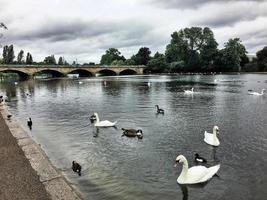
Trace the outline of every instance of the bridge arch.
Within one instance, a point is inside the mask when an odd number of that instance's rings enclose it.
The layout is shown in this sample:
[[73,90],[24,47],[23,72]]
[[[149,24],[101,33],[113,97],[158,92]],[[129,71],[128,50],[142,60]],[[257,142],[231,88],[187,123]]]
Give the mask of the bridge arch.
[[79,77],[90,77],[94,75],[93,73],[88,70],[82,69],[76,69],[71,71],[67,74],[79,74]]
[[65,75],[61,72],[53,69],[41,69],[39,70],[33,74],[33,76],[37,76],[41,74],[46,74],[48,75],[47,79],[48,78],[63,77]]
[[0,70],[0,73],[14,73],[18,75],[19,77],[19,79],[24,80],[28,79],[30,76],[30,75],[22,71],[15,69],[3,69],[5,70]]
[[136,75],[137,73],[135,70],[131,69],[124,69],[126,70],[122,70],[119,74],[120,75]]
[[110,69],[102,69],[104,70],[100,70],[96,73],[99,74],[101,76],[115,76],[118,74],[116,72]]

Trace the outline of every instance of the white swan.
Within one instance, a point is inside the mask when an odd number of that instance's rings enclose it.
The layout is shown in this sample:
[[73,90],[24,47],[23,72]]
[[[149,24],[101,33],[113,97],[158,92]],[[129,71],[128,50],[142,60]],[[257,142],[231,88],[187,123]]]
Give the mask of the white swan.
[[194,92],[194,88],[190,89],[192,90],[185,90],[183,91],[187,94],[193,94]]
[[219,139],[218,141],[217,135],[219,132],[219,128],[218,126],[214,126],[213,129],[213,133],[209,133],[206,131],[205,130],[204,137],[204,141],[208,144],[214,146],[219,146],[220,144]]
[[81,81],[77,82],[80,84],[83,84],[83,82]]
[[261,93],[255,92],[248,92],[249,96],[250,95],[262,96],[264,93],[265,89],[262,89]]
[[176,163],[182,163],[183,165],[182,171],[178,178],[177,177],[177,182],[180,184],[191,184],[202,183],[207,181],[213,177],[218,171],[220,167],[220,165],[216,165],[208,168],[204,166],[196,166],[189,168],[188,169],[188,164],[187,160],[183,155],[179,155],[176,159]]
[[116,126],[114,125],[118,122],[117,121],[113,122],[107,121],[109,120],[100,121],[99,117],[97,113],[94,113],[94,114],[96,118],[96,124],[95,122],[94,126],[99,127],[111,127]]
[[149,88],[151,85],[151,83],[149,82],[147,84]]

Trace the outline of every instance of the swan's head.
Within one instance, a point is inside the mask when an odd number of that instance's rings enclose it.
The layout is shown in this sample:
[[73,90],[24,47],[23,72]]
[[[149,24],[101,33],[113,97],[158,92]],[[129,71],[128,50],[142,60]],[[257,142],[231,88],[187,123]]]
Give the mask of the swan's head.
[[93,115],[96,117],[98,116],[98,115],[95,111]]
[[190,89],[193,91],[194,89],[195,88]]
[[138,139],[142,139],[143,138],[143,134],[141,129],[140,129],[138,130],[137,130],[136,134],[138,138]]
[[155,107],[160,107],[157,105],[155,105]]
[[186,162],[186,158],[182,155],[178,155],[180,156],[177,156],[176,161],[176,165],[175,166],[179,163],[185,163]]
[[213,131],[214,132],[218,134],[219,132],[219,127],[218,126],[214,126]]
[[262,89],[262,93],[263,92],[267,89]]

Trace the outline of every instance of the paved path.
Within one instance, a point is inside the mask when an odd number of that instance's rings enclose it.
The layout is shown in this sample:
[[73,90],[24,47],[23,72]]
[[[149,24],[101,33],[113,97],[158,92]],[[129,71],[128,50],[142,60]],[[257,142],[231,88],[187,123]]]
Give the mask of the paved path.
[[16,139],[12,135],[3,118],[0,113],[0,199],[3,200],[51,200],[45,189],[44,185],[40,181],[38,176],[35,171],[31,166],[29,160],[25,156],[22,150],[18,145]]

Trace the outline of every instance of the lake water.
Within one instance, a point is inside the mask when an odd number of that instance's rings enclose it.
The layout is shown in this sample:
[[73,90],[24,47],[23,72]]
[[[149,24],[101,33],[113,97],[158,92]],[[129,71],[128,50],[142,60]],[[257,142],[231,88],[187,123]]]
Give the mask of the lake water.
[[[188,199],[192,200],[221,199],[267,199],[267,96],[252,96],[247,94],[250,89],[257,91],[267,87],[267,75],[245,75],[226,75],[206,76],[194,75],[101,77],[76,80],[63,79],[55,80],[40,80],[20,82],[16,85],[10,82],[0,84],[0,92],[8,96],[11,101],[7,103],[9,109],[26,128],[27,117],[31,117],[33,121],[33,128],[30,134],[42,147],[48,155],[54,165],[64,173],[73,186],[79,189],[84,199],[103,200],[159,200]],[[174,167],[176,155],[183,154],[187,158],[190,166],[194,166],[194,155],[195,151],[208,160],[207,167],[220,163],[221,167],[218,173],[219,177],[214,177],[206,185],[188,186],[179,186],[176,181],[182,166]],[[221,144],[217,149],[204,143],[203,136],[205,130],[211,132],[214,125],[219,126]],[[107,128],[96,130],[88,118],[97,111],[101,119],[113,121],[118,120],[118,128]],[[143,139],[121,137],[121,127],[142,129],[144,134]],[[82,177],[71,171],[71,164],[72,160],[78,161],[82,166]],[[165,111],[165,115],[156,115],[155,104],[160,105]],[[193,87],[197,92],[193,95],[187,95],[182,91]],[[151,86],[146,85],[151,81]]]

